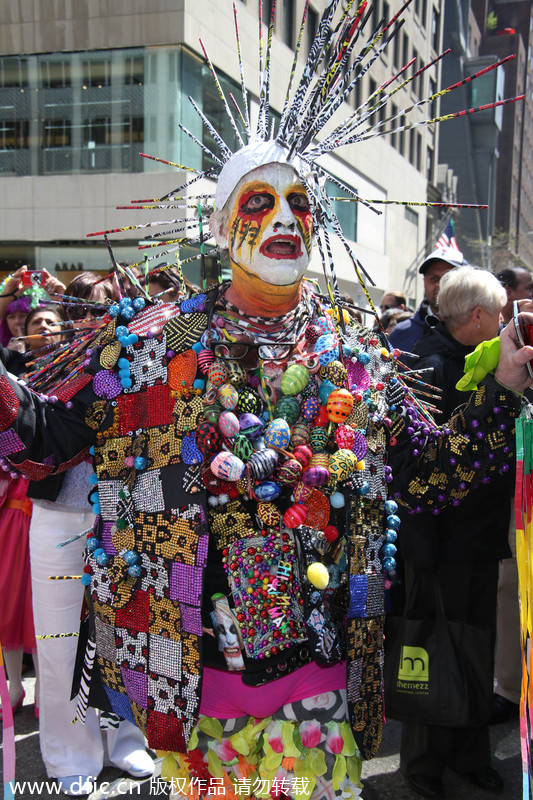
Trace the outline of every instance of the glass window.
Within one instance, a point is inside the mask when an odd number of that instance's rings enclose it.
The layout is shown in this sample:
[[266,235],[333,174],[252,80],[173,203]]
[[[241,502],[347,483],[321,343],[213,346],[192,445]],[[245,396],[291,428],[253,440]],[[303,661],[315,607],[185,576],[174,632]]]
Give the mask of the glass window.
[[7,57],[0,60],[0,88],[15,88],[28,86],[28,62],[26,58],[11,57]]
[[294,0],[283,0],[283,8],[282,31],[283,42],[290,47],[293,48],[294,32]]
[[45,149],[50,148],[62,148],[71,146],[72,138],[72,128],[70,120],[46,120],[43,125],[43,146]]
[[13,122],[12,121],[0,122],[0,150],[14,150],[27,149],[29,145],[29,123],[26,119],[21,121]]
[[434,155],[433,148],[428,147],[426,151],[426,177],[429,182],[433,182]]
[[433,7],[432,32],[432,46],[435,51],[438,51],[440,46],[440,16],[439,12],[437,8]]
[[70,65],[70,60],[64,60],[58,61],[54,60],[41,62],[41,83],[43,88],[62,88],[70,86],[71,82]]
[[262,20],[265,25],[269,25],[270,23],[272,12],[273,0],[263,0],[262,7]]
[[[345,236],[352,241],[357,241],[357,202],[352,202],[332,201],[333,208]],[[328,179],[326,182],[326,190],[328,195],[334,197],[351,197],[348,193],[332,181]]]
[[100,87],[110,85],[111,81],[111,65],[109,59],[94,59],[83,61],[83,82],[84,86],[102,88]]

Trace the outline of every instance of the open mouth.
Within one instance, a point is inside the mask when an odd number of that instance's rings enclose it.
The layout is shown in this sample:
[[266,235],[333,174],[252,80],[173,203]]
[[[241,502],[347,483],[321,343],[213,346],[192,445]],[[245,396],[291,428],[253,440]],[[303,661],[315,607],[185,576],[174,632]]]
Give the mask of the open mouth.
[[261,245],[260,250],[261,254],[267,257],[275,259],[296,259],[302,256],[301,239],[296,236],[287,235],[283,236],[273,236],[268,239]]
[[235,658],[241,655],[241,650],[237,647],[225,647],[224,650],[225,655],[229,657]]

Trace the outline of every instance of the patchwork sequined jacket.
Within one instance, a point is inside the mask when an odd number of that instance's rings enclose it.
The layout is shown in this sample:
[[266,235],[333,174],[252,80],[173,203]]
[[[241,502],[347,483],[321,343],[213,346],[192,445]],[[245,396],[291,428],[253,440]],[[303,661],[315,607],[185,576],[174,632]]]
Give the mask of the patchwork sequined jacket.
[[[317,373],[293,394],[292,412],[271,412],[288,425],[290,439],[276,447],[276,425],[265,450],[256,450],[240,440],[242,461],[249,454],[244,474],[234,460],[215,474],[209,465],[216,450],[230,454],[236,440],[213,424],[213,407],[205,405],[206,385],[204,335],[211,297],[200,296],[177,305],[156,305],[122,316],[120,308],[87,354],[85,371],[78,372],[51,397],[42,398],[3,373],[0,378],[0,451],[5,463],[36,480],[61,471],[93,454],[95,475],[89,496],[96,514],[93,535],[89,537],[84,579],[90,612],[85,630],[89,653],[97,646],[90,679],[90,702],[140,725],[153,748],[184,751],[197,717],[202,673],[202,629],[208,624],[209,597],[223,586],[240,626],[246,668],[243,679],[252,684],[275,678],[313,659],[326,663],[345,660],[351,722],[362,757],[371,758],[379,745],[383,713],[381,689],[385,570],[393,571],[397,501],[426,511],[460,498],[513,456],[513,419],[519,412],[520,398],[487,377],[469,403],[442,428],[435,430],[397,377],[394,354],[362,326],[349,327]],[[236,380],[237,413],[261,412],[255,377]],[[303,481],[292,454],[298,443],[307,443],[315,461],[305,468],[327,469],[325,477]],[[330,393],[343,388],[351,397],[338,417],[327,411]],[[327,568],[329,584],[309,583],[307,568],[318,563]],[[312,325],[335,336],[330,320],[317,313]],[[257,485],[271,483],[280,489],[269,496]]]

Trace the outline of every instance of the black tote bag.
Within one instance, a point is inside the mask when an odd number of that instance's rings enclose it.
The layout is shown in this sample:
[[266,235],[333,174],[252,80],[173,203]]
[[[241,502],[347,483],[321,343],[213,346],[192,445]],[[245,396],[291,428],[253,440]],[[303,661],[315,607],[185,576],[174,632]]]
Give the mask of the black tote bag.
[[435,576],[433,583],[435,594],[435,611],[433,617],[426,614],[413,618],[413,600],[416,595],[417,579],[413,581],[402,617],[388,615],[385,627],[385,651],[384,674],[385,715],[396,719],[449,727],[476,727],[487,723],[491,713],[493,688],[493,664],[494,636],[491,630],[464,622],[450,621],[446,619],[440,587]]

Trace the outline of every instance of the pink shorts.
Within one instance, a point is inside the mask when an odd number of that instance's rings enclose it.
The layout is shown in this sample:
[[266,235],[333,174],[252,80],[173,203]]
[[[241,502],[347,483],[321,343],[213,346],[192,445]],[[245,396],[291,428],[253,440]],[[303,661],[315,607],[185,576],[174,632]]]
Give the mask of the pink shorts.
[[243,716],[250,716],[260,719],[271,716],[284,705],[318,695],[346,688],[346,667],[344,663],[335,664],[330,666],[321,666],[313,662],[290,674],[264,685],[255,687],[243,684],[240,673],[221,670],[208,667],[204,667],[200,707],[200,714],[220,719],[232,719]]

